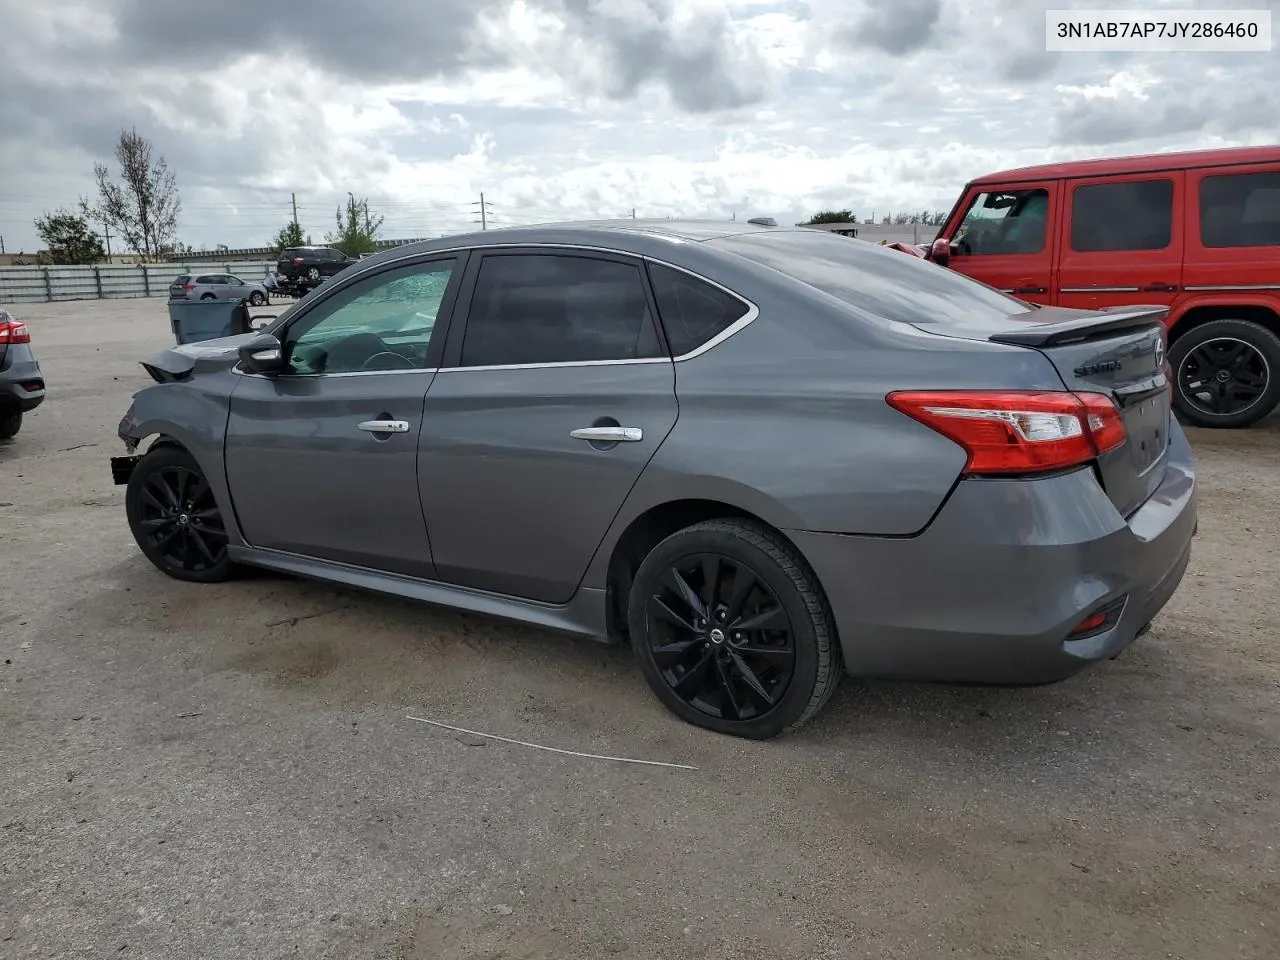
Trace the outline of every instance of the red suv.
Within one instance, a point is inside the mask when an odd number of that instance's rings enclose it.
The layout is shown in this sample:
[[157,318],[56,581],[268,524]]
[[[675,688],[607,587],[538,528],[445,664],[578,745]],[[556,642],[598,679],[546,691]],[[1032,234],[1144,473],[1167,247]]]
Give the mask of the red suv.
[[1090,308],[1155,304],[1166,306],[1170,365],[1174,373],[1174,404],[1185,421],[1207,427],[1242,427],[1265,417],[1280,402],[1280,145],[1084,161],[1015,169],[971,181],[925,256],[1027,301],[1065,307]]

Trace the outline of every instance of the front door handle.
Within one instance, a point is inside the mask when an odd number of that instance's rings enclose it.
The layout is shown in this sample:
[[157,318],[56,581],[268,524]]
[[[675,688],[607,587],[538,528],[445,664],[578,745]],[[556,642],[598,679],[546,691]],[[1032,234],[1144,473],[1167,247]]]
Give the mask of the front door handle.
[[1038,286],[1023,286],[1014,288],[1012,292],[1016,294],[1046,294],[1048,291],[1046,287]]
[[638,442],[643,440],[643,432],[641,428],[635,427],[613,426],[597,426],[572,430],[569,435],[573,438],[588,441],[609,443],[624,442]]
[[358,429],[371,433],[380,434],[407,433],[410,428],[407,421],[399,420],[368,420],[358,424]]
[[1153,292],[1170,293],[1178,291],[1178,285],[1162,283],[1152,283],[1143,287],[1141,292]]

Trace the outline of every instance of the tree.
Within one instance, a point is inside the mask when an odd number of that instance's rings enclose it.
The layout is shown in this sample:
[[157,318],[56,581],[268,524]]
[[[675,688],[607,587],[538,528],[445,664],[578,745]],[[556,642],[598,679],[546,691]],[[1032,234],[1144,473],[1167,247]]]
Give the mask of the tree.
[[384,221],[383,215],[371,218],[368,209],[368,199],[357,201],[353,194],[349,193],[345,211],[339,207],[336,214],[337,232],[328,233],[325,240],[348,256],[355,257],[375,251],[377,235]]
[[304,237],[301,227],[296,221],[291,220],[278,231],[272,243],[277,251],[284,250],[285,248],[301,246],[308,242]]
[[83,200],[80,209],[84,215],[114,228],[132,250],[148,260],[155,258],[163,247],[173,240],[181,207],[176,181],[163,156],[153,159],[153,145],[133,129],[121,132],[114,152],[120,168],[119,181],[113,180],[109,169],[105,164],[94,162],[94,172],[99,194],[98,204],[91,206]]
[[100,237],[90,227],[87,218],[65,209],[60,209],[54,213],[47,213],[34,221],[35,230],[47,247],[50,263],[58,265],[72,265],[97,263],[106,257]]
[[857,217],[849,210],[842,210],[838,211],[823,211],[816,214],[809,220],[799,225],[829,224],[832,223],[857,223]]

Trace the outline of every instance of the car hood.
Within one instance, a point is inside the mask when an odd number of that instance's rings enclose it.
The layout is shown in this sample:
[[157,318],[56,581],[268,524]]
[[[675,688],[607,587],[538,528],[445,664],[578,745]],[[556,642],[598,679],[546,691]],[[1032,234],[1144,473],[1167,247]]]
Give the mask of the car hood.
[[139,362],[157,383],[162,383],[188,379],[193,375],[230,369],[239,359],[238,348],[258,336],[256,332],[173,346]]

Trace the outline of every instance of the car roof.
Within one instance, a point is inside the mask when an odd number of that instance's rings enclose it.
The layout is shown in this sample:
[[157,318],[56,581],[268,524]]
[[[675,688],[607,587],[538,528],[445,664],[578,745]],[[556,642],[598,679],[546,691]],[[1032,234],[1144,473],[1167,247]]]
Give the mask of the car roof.
[[985,175],[970,181],[971,186],[1019,181],[1056,179],[1070,177],[1091,177],[1154,172],[1191,168],[1271,162],[1280,162],[1280,145],[1176,152],[1063,162],[1011,169]]
[[388,259],[396,259],[443,250],[500,246],[510,244],[541,244],[592,247],[630,254],[660,256],[675,244],[698,243],[738,234],[803,230],[807,228],[765,227],[737,221],[682,219],[658,219],[646,220],[620,219],[616,220],[572,221],[498,228],[451,235],[390,248],[361,261],[362,266],[374,266]]

